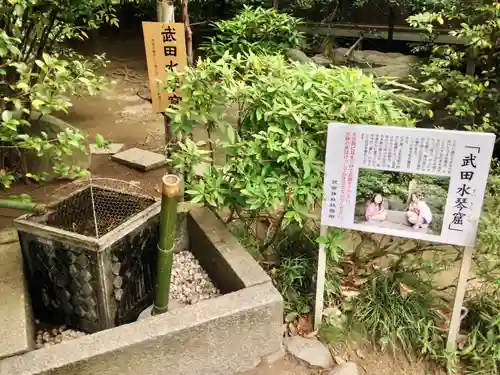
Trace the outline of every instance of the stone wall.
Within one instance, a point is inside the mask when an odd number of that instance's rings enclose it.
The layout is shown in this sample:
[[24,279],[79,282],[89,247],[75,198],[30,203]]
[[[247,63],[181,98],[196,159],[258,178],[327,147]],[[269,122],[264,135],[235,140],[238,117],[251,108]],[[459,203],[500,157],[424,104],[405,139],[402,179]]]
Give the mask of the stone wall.
[[382,77],[405,78],[411,74],[412,66],[419,61],[415,56],[400,54],[402,53],[388,53],[372,50],[354,50],[347,56],[348,48],[337,48],[331,51],[331,55],[327,56],[320,54],[310,57],[301,51],[293,49],[288,51],[287,56],[289,59],[303,63],[315,63],[321,66],[334,66],[349,65],[359,67],[367,74],[372,74],[376,77]]

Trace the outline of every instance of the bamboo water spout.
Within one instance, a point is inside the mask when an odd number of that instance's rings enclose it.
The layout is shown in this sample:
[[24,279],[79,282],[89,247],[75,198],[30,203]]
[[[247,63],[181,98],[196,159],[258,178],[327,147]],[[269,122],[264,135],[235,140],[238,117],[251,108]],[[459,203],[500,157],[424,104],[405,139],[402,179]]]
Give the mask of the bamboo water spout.
[[30,202],[25,202],[8,199],[0,199],[0,208],[15,209],[35,213],[45,213],[47,210],[47,206],[42,204],[38,204]]
[[160,218],[160,230],[157,248],[158,257],[157,258],[157,268],[155,298],[152,315],[160,314],[168,311],[169,292],[171,279],[173,258],[173,251],[175,238],[177,217],[177,208],[178,202],[181,196],[181,181],[178,176],[171,174],[166,174],[162,180],[162,196]]

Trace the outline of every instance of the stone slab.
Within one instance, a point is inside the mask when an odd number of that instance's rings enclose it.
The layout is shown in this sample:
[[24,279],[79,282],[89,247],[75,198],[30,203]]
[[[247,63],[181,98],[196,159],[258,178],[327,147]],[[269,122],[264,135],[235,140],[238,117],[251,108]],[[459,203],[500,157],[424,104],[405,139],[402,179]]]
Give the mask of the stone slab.
[[124,165],[137,169],[144,172],[158,168],[163,167],[166,163],[166,159],[164,155],[145,150],[137,148],[133,148],[115,154],[111,156],[112,160]]
[[34,348],[34,327],[27,289],[24,277],[21,249],[18,240],[17,233],[14,229],[0,230],[0,340],[0,359],[26,352]]
[[125,144],[117,143],[113,143],[104,148],[100,148],[95,144],[90,144],[90,150],[91,154],[98,155],[110,155],[115,154],[119,152],[123,149],[124,145]]
[[172,311],[140,321],[104,331],[0,361],[0,374],[17,375],[88,375],[92,374],[107,375],[135,375],[139,374],[156,375],[231,375],[251,370],[265,357],[280,350],[282,343],[282,325],[283,299],[271,283],[265,283]]
[[324,368],[329,368],[333,366],[333,360],[329,350],[325,345],[315,338],[309,339],[299,336],[293,336],[285,339],[285,346],[287,351],[295,357],[307,363],[312,366]]

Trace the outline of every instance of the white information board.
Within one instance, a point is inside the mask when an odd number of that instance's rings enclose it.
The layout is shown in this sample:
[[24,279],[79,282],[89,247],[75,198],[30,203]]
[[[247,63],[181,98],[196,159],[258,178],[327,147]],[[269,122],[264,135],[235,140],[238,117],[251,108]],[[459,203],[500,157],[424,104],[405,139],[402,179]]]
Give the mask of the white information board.
[[[495,134],[384,126],[354,125],[331,123],[328,128],[324,186],[324,201],[322,209],[321,222],[322,226],[329,226],[464,246],[474,246],[495,139]],[[412,194],[408,185],[401,184],[401,190],[408,190],[408,200],[404,209],[395,210],[389,209],[382,210],[377,215],[380,199],[387,199],[382,192],[364,207],[356,195],[363,172],[368,175],[374,170],[387,172],[394,176],[400,173],[409,175],[434,176],[447,190],[443,212],[432,212],[431,205],[426,204],[426,189],[425,184]],[[365,211],[360,214],[359,206]]]

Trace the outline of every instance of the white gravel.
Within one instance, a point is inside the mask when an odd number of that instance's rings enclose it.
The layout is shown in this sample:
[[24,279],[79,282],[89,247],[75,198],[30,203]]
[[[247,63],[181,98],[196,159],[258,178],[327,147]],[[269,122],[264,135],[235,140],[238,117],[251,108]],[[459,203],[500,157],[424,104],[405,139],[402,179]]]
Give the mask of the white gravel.
[[42,329],[38,329],[36,333],[36,349],[53,346],[62,342],[78,338],[86,335],[86,333],[79,331],[68,329],[64,326],[60,326],[62,327],[50,329],[46,328]]
[[200,265],[198,261],[190,251],[182,251],[173,255],[173,262],[171,283],[170,292],[170,297],[184,304],[193,304],[199,301],[213,298],[221,294],[220,292],[214,285],[207,274]]
[[[170,298],[184,304],[194,304],[202,300],[210,299],[220,295],[220,291],[216,288],[205,271],[191,252],[187,251],[181,251],[173,255],[173,262],[170,292]],[[84,332],[68,329],[64,326],[56,328],[50,328],[38,329],[36,333],[36,348],[38,349],[58,344],[62,342],[78,338],[87,335]]]

